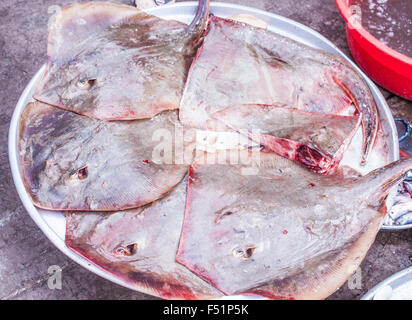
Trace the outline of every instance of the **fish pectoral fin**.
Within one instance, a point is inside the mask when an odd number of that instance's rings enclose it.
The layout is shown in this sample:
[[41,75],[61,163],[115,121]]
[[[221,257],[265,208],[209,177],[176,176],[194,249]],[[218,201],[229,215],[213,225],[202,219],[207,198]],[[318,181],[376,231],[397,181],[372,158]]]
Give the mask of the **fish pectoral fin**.
[[[378,115],[375,103],[372,96],[370,92],[366,95],[368,98],[357,95],[343,81],[334,76],[333,77],[334,81],[346,94],[350,99],[355,107],[361,118],[362,129],[363,133],[363,142],[362,149],[361,164],[365,164],[368,158],[372,148],[375,142],[378,129],[378,121],[379,123]],[[370,98],[373,99],[367,103],[362,100]]]
[[246,294],[257,294],[272,299],[286,299],[303,300],[324,299],[328,297],[340,287],[354,274],[361,271],[359,267],[366,254],[373,243],[383,218],[383,215],[371,208],[367,208],[361,213],[368,223],[362,230],[356,239],[351,243],[334,254],[327,257],[324,263],[316,265],[297,274],[282,280],[276,280],[263,286],[247,291]]

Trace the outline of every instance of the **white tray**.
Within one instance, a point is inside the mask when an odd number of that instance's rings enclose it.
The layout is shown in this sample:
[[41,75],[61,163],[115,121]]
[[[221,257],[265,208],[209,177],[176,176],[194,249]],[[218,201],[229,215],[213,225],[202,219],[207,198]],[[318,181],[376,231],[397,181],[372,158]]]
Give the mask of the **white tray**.
[[363,296],[360,300],[374,300],[375,296],[378,292],[382,292],[382,288],[384,290],[386,286],[390,286],[392,289],[392,293],[387,297],[382,297],[385,301],[386,299],[401,300],[412,300],[412,267],[409,267],[392,275],[374,287]]

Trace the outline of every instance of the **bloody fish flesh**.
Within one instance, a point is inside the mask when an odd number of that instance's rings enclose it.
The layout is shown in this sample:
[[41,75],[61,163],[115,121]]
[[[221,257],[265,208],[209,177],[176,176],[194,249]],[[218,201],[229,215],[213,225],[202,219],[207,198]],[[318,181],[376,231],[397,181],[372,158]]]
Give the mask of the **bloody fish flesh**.
[[215,119],[222,122],[228,127],[241,133],[263,146],[266,151],[274,152],[289,159],[294,160],[319,173],[329,173],[337,167],[346,149],[359,126],[360,120],[359,116],[342,116],[322,114],[307,112],[291,108],[263,105],[237,105],[226,108],[211,115]]

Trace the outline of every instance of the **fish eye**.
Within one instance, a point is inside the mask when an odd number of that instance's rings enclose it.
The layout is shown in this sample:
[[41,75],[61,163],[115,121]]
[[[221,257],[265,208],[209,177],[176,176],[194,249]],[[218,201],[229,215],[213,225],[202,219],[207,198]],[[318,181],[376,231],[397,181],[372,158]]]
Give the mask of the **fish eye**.
[[88,89],[92,87],[95,83],[97,79],[80,79],[77,83],[77,87],[78,87],[82,89]]
[[119,247],[114,250],[117,255],[123,255],[125,251],[123,247]]
[[77,170],[77,176],[79,180],[83,180],[83,179],[87,178],[88,174],[88,167],[86,166],[81,168]]
[[215,219],[215,223],[220,223],[220,221],[221,221],[223,217],[228,216],[233,214],[233,212],[232,211],[228,211],[221,213],[223,212],[221,212],[219,211],[215,213],[219,216]]
[[242,256],[245,258],[249,258],[251,257],[253,253],[256,248],[254,247],[251,247],[247,248],[244,255]]
[[236,257],[242,257],[244,254],[245,253],[243,249],[242,248],[238,248],[233,250],[233,255]]
[[249,247],[243,248],[239,247],[234,249],[233,252],[232,252],[235,257],[248,259],[249,258],[253,255],[253,253],[256,248],[257,247],[250,246]]
[[126,246],[120,246],[114,249],[113,251],[115,255],[129,256],[133,255],[137,252],[138,246],[138,244],[137,243],[133,243]]

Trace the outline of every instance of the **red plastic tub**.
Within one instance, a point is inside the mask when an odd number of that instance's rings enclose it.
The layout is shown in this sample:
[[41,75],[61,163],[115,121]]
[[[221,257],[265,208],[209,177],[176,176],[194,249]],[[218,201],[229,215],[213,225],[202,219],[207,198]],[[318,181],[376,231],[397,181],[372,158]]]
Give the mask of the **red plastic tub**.
[[393,93],[409,100],[412,100],[412,58],[402,54],[382,43],[363,28],[353,15],[350,5],[351,0],[335,0],[340,12],[346,21],[347,41],[352,54],[356,62],[367,75],[380,85]]

